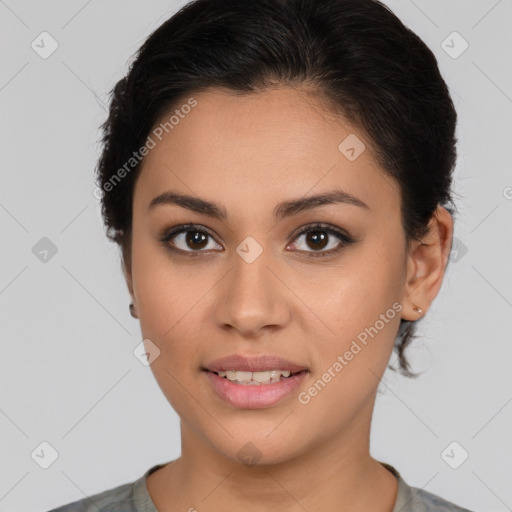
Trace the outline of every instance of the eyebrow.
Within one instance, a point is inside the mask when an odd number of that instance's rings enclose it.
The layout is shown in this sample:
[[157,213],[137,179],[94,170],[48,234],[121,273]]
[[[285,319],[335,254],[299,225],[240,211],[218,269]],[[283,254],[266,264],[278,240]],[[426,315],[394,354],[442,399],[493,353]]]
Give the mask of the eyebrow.
[[[273,216],[276,221],[280,221],[284,218],[325,205],[336,204],[344,204],[356,206],[369,210],[369,206],[357,197],[341,190],[334,190],[329,192],[316,195],[303,197],[298,199],[284,201],[278,204],[274,209]],[[181,207],[195,212],[204,215],[221,220],[227,220],[227,213],[224,207],[214,202],[188,195],[171,191],[168,191],[155,197],[149,205],[148,209],[150,210],[159,205],[177,205]]]

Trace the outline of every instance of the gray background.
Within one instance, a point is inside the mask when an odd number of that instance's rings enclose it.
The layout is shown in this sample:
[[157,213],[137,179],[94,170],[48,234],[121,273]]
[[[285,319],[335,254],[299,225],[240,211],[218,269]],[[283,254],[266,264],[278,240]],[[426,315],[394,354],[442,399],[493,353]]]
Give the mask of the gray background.
[[[99,0],[0,1],[0,144],[2,185],[0,189],[0,320],[1,324],[0,393],[0,511],[41,511],[136,479],[152,465],[179,457],[179,420],[159,389],[150,371],[132,353],[141,340],[140,329],[128,311],[129,297],[121,272],[118,251],[104,236],[98,201],[94,198],[93,170],[98,154],[99,126],[105,118],[109,90],[126,71],[128,60],[151,31],[186,2]],[[477,511],[502,512],[512,508],[511,384],[512,322],[511,220],[512,216],[512,149],[509,117],[512,112],[511,46],[512,0],[390,0],[387,5],[434,50],[459,112],[459,153],[455,190],[460,214],[454,227],[460,250],[454,252],[442,290],[421,326],[422,337],[408,353],[416,370],[426,370],[416,382],[388,372],[382,381],[374,418],[372,455],[399,468],[406,481]],[[30,45],[46,30],[60,46],[45,60]],[[43,262],[38,243],[46,236],[58,249]],[[51,448],[41,442],[49,443],[59,456],[46,470],[39,466],[51,461]],[[452,33],[456,30],[470,45],[462,55],[463,41]],[[465,449],[469,458],[456,469],[463,457]]]

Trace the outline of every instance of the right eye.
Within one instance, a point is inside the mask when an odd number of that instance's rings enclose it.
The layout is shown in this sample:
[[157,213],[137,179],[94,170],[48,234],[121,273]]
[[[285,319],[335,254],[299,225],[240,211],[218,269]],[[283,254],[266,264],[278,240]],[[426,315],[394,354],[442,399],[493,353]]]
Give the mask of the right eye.
[[[216,246],[221,247],[215,243],[213,237],[205,227],[192,224],[176,226],[167,231],[160,237],[160,241],[165,247],[174,252],[180,252],[190,256],[198,256],[198,253],[205,252],[209,252]],[[209,249],[208,244],[214,244]],[[207,242],[210,237],[211,241]]]

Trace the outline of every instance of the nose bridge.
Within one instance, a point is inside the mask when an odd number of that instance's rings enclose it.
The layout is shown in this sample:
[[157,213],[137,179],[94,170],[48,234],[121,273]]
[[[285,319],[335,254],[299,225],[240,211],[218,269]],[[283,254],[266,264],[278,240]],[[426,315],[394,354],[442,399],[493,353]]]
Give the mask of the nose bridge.
[[[273,268],[269,252],[264,250],[256,259],[246,258],[243,251],[245,247],[242,243],[240,248],[241,256],[238,252],[233,255],[233,269],[227,276],[221,290],[216,310],[216,320],[219,325],[224,326],[230,325],[244,335],[252,335],[265,326],[281,326],[288,320],[288,307],[283,286],[268,267]],[[249,252],[255,248],[249,248]]]

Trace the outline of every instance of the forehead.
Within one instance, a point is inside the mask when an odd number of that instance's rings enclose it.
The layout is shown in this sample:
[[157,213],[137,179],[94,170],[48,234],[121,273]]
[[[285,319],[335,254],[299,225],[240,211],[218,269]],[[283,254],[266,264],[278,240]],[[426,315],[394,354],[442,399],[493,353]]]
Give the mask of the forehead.
[[235,201],[247,206],[253,201],[266,202],[286,196],[295,198],[336,188],[341,188],[375,206],[391,206],[398,201],[398,188],[396,182],[382,171],[374,158],[371,144],[362,133],[325,108],[319,96],[305,90],[283,87],[262,92],[241,95],[221,89],[212,89],[192,95],[175,104],[172,111],[163,116],[150,135],[156,143],[144,160],[138,181],[143,192],[135,195],[147,204],[156,195],[168,188],[212,199],[225,204]]

